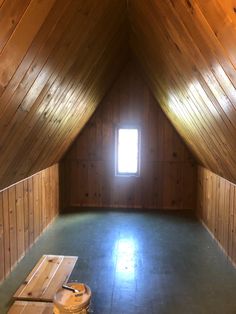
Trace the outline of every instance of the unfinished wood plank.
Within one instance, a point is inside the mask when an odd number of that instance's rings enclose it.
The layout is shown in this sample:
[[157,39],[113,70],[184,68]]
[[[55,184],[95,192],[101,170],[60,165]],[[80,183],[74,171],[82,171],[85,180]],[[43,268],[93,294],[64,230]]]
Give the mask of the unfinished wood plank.
[[35,300],[40,300],[43,293],[47,288],[50,282],[53,281],[53,278],[57,271],[63,259],[63,257],[59,256],[54,256],[56,257],[49,256],[42,262],[35,272],[26,279],[27,283],[23,290],[17,297],[17,299],[23,299],[27,298]]
[[62,284],[68,280],[78,258],[74,256],[64,256],[48,255],[44,255],[39,261],[23,283],[14,295],[14,298],[20,300],[27,300],[48,301],[52,301],[55,293],[62,285]]
[[47,300],[51,300],[53,296],[58,289],[62,284],[63,283],[68,281],[72,271],[74,267],[77,260],[77,257],[75,258],[64,256],[63,259],[59,265],[55,274],[49,285],[44,289],[42,289],[42,297],[39,299]]
[[37,314],[52,314],[53,312],[53,304],[48,302],[39,302],[21,301],[15,301],[11,307],[8,312],[8,314],[32,314],[30,313]]

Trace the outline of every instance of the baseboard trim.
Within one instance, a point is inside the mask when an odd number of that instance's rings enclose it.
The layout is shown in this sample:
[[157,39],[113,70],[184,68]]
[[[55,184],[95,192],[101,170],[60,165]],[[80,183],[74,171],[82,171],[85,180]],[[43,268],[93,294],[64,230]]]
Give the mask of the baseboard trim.
[[215,242],[216,242],[219,247],[223,252],[227,258],[231,263],[233,266],[234,267],[236,268],[236,263],[228,254],[225,249],[219,241],[215,236],[213,233],[202,219],[198,216],[197,217],[199,221],[210,235]]

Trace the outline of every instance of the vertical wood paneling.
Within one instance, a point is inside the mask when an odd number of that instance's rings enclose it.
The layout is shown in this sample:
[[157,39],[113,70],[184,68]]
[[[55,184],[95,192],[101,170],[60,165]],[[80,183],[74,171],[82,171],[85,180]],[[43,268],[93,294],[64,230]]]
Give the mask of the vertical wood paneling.
[[28,184],[28,180],[24,180],[23,183],[23,201],[24,219],[24,232],[25,248],[27,248],[30,246],[29,241],[29,195]]
[[4,230],[4,226],[3,209],[3,196],[4,195],[0,194],[0,278],[4,278],[5,269],[4,264],[4,233],[3,235]]
[[[4,190],[1,194],[3,198],[3,217],[4,221],[3,225],[4,243],[4,267],[5,275],[6,277],[9,273],[11,268],[10,247],[10,233],[9,214],[9,209],[8,190]],[[3,279],[2,277],[1,280]]]
[[15,198],[16,208],[17,228],[17,260],[21,259],[24,254],[25,250],[25,242],[24,235],[25,237],[24,227],[25,229],[24,222],[25,215],[24,210],[23,195],[24,189],[23,191],[24,182],[20,182],[15,186],[16,188],[15,192],[16,192]]
[[198,171],[198,193],[197,212],[200,219],[228,256],[236,266],[236,242],[235,238],[236,232],[236,186],[232,183],[204,168],[199,166]]
[[[195,207],[195,188],[196,170],[192,156],[154,99],[150,91],[141,78],[134,65],[130,63],[123,71],[118,79],[99,107],[95,114],[72,145],[61,163],[62,198],[64,207],[77,206],[147,208],[189,209]],[[120,124],[135,124],[141,128],[141,177],[121,177],[115,176],[114,163],[115,128]]]
[[28,195],[29,213],[29,246],[31,246],[33,244],[34,240],[34,209],[33,186],[33,177],[31,177],[27,180],[28,184]]
[[17,261],[17,246],[18,242],[16,228],[17,230],[16,217],[16,193],[15,195],[16,186],[14,185],[10,187],[8,192],[9,206],[9,219],[10,239],[10,254],[11,266],[11,270],[13,269]]
[[32,177],[26,179],[0,192],[0,282],[4,279],[14,267],[16,263],[20,260],[33,243],[46,227],[55,217],[58,213],[59,184],[58,179],[58,165],[55,165],[38,173]]

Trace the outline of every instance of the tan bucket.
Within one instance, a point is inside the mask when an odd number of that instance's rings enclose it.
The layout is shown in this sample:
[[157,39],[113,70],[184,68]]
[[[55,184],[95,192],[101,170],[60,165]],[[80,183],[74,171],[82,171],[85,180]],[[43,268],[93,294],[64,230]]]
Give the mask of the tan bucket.
[[75,314],[79,313],[81,314],[85,314],[89,313],[89,309],[91,297],[91,292],[90,288],[86,285],[82,283],[68,283],[67,286],[71,287],[79,291],[80,292],[75,292],[62,288],[58,290],[54,297],[53,304],[54,302],[54,306],[53,313],[56,314],[70,314],[74,313]]

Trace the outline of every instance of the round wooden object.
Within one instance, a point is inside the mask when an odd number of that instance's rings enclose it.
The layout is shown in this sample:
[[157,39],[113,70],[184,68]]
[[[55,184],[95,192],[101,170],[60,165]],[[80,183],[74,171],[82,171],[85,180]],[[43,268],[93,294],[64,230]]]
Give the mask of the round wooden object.
[[86,285],[82,283],[68,283],[67,285],[79,291],[80,292],[75,292],[62,288],[58,290],[54,297],[53,304],[54,302],[54,314],[60,314],[77,313],[86,314],[88,313],[91,297],[91,292],[90,288]]

